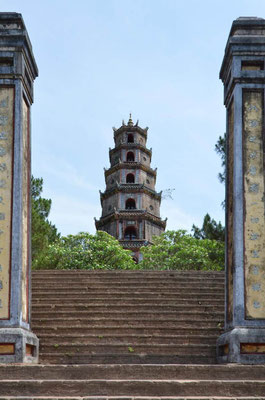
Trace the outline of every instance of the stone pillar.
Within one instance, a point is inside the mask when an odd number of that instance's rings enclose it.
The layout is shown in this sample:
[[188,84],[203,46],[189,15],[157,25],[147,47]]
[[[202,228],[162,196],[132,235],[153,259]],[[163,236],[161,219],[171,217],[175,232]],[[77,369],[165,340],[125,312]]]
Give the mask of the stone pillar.
[[264,131],[265,45],[265,19],[245,17],[234,21],[230,32],[221,69],[220,76],[224,84],[224,102],[227,109],[227,157],[226,180],[226,300],[225,333],[218,338],[217,345],[217,358],[219,362],[254,364],[265,363],[265,227],[264,154],[265,144]]
[[33,81],[39,73],[33,56],[31,44],[21,15],[16,13],[0,13],[0,363],[21,363],[38,361],[38,338],[30,331],[30,306],[31,282],[30,278],[31,260],[31,227],[30,186],[31,171],[30,162],[31,155],[30,148],[30,107],[33,101]]

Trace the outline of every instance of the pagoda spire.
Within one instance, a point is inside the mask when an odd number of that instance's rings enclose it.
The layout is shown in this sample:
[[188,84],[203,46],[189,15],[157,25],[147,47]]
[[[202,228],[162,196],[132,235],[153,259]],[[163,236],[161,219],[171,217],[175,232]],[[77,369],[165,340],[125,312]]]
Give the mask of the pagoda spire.
[[131,112],[129,115],[129,119],[127,125],[129,126],[133,126],[133,122]]

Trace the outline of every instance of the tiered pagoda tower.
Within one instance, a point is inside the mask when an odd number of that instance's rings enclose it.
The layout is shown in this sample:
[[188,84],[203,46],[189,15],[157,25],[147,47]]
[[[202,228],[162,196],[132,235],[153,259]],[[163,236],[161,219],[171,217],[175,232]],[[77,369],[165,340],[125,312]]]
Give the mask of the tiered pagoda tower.
[[100,219],[95,221],[96,229],[104,231],[117,238],[123,247],[132,251],[135,261],[139,261],[141,257],[139,250],[142,246],[152,243],[152,236],[161,234],[165,229],[167,222],[160,219],[160,205],[162,192],[158,193],[155,191],[156,177],[157,171],[151,168],[151,164],[152,150],[146,147],[148,128],[143,129],[138,126],[138,122],[134,124],[130,115],[127,125],[123,122],[119,129],[113,128],[115,147],[109,150],[110,168],[104,169],[105,175],[106,189],[104,193],[100,192],[101,203],[102,207],[102,215]]

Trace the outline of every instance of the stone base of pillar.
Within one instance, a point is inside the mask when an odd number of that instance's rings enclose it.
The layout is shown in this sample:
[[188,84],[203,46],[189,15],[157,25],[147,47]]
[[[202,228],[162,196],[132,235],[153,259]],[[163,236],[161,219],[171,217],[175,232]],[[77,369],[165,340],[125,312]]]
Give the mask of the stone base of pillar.
[[36,335],[31,332],[21,328],[0,328],[0,363],[38,363],[39,349],[39,340]]
[[220,363],[230,363],[253,364],[265,364],[265,329],[261,328],[244,328],[239,327],[223,334],[218,338],[217,343],[217,361]]

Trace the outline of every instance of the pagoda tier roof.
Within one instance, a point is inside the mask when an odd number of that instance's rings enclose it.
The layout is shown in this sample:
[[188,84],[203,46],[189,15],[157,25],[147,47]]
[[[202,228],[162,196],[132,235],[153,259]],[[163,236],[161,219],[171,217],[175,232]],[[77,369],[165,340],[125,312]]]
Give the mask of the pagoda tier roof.
[[140,162],[132,161],[134,162],[123,162],[119,161],[118,163],[108,169],[104,169],[105,175],[106,177],[110,175],[112,173],[121,169],[141,169],[150,174],[151,175],[156,176],[157,172],[157,169],[153,169],[147,166]]
[[145,146],[139,142],[136,142],[132,143],[122,143],[115,147],[111,149],[110,147],[109,152],[110,155],[121,149],[128,149],[135,148],[140,149],[145,152],[150,156],[152,155],[152,149],[149,149]]
[[102,217],[98,220],[95,219],[96,228],[98,229],[103,226],[107,223],[113,220],[123,219],[124,220],[139,219],[144,220],[148,220],[157,225],[164,228],[165,230],[167,219],[163,220],[159,217],[156,216],[148,211],[143,209],[127,210],[122,209],[118,209],[113,212],[103,217]]
[[114,134],[114,138],[119,134],[125,132],[138,132],[147,137],[147,135],[148,127],[144,128],[144,129],[140,127],[137,125],[125,125],[125,124],[120,127],[121,128],[115,129],[117,128],[113,128]]
[[128,193],[128,192],[132,193],[136,193],[143,192],[148,194],[160,201],[162,196],[162,190],[161,192],[157,192],[143,184],[130,183],[126,183],[122,184],[117,182],[115,186],[113,188],[106,190],[103,194],[100,190],[100,194],[101,200],[109,197],[114,194],[118,192]]
[[152,244],[151,242],[144,239],[131,239],[133,240],[120,239],[119,242],[123,248],[132,250],[134,249],[138,249],[144,246],[147,246],[148,244]]

